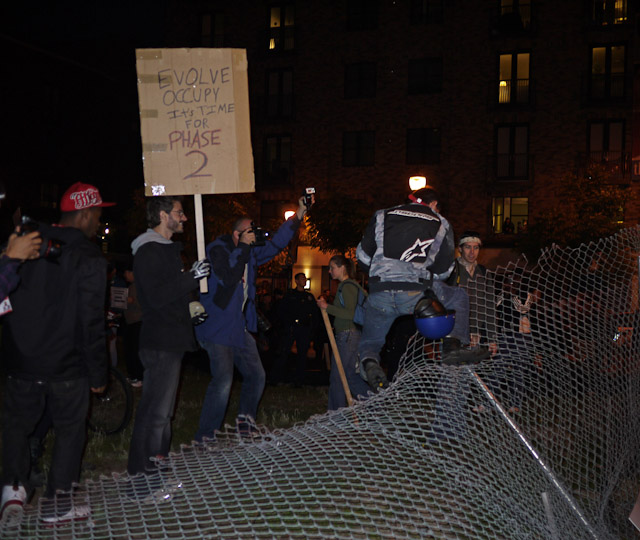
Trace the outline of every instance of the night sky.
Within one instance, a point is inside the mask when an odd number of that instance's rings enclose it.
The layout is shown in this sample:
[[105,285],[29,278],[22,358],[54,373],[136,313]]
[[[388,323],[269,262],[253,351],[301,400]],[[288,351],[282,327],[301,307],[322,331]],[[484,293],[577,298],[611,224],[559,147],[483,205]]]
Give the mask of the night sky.
[[126,206],[133,188],[143,186],[135,64],[135,48],[140,47],[160,47],[164,45],[164,2],[145,0],[130,2],[5,2],[0,10],[0,37],[3,48],[3,82],[0,89],[3,105],[2,122],[5,133],[2,149],[0,174],[8,192],[8,200],[27,208],[34,205],[42,183],[57,184],[60,190],[79,180],[98,184],[105,199],[114,200]]

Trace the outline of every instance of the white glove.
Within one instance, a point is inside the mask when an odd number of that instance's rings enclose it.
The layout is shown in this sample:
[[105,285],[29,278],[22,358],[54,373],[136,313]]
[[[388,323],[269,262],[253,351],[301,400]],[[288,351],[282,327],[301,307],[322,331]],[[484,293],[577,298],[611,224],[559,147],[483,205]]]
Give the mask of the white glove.
[[195,279],[199,280],[208,277],[210,274],[210,262],[206,259],[205,259],[194,262],[190,271],[193,275]]

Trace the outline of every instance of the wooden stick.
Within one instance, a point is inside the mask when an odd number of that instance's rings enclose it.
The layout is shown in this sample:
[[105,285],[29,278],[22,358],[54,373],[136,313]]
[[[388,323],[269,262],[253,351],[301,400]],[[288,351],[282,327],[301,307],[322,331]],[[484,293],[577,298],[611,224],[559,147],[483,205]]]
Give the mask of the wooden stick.
[[[203,219],[202,198],[202,194],[194,194],[194,200],[195,218],[197,247],[198,261],[206,258],[204,235],[204,224]],[[206,294],[208,291],[207,279],[200,279],[199,284],[201,293]]]
[[327,314],[326,309],[321,309],[322,316],[325,324],[326,329],[336,362],[336,364],[347,400],[348,406],[353,406],[353,399],[348,384],[337,346],[332,328]]

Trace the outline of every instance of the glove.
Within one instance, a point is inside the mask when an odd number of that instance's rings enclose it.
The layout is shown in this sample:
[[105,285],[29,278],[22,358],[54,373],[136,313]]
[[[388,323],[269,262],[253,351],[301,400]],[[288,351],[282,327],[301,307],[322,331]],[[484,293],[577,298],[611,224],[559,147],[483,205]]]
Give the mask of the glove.
[[203,306],[200,302],[196,301],[192,301],[189,305],[190,315],[191,317],[191,321],[194,326],[200,324],[205,321],[208,316]]
[[388,385],[388,381],[384,372],[377,361],[370,359],[365,359],[363,364],[368,384],[376,391],[382,388],[386,388]]
[[193,275],[196,280],[200,280],[200,279],[208,277],[210,274],[210,262],[206,259],[205,259],[194,262],[190,271]]

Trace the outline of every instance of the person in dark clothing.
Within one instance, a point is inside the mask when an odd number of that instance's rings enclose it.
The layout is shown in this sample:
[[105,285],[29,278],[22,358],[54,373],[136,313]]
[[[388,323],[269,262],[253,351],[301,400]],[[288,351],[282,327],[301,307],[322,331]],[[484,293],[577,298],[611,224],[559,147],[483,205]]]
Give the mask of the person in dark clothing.
[[274,367],[273,382],[277,383],[285,379],[286,365],[292,345],[296,342],[297,358],[294,379],[294,384],[298,386],[303,385],[309,346],[313,335],[318,325],[319,312],[314,296],[304,289],[307,279],[304,273],[298,273],[294,278],[297,287],[288,291],[280,305],[280,318],[282,322],[282,330],[279,354]]
[[20,512],[29,486],[29,439],[47,406],[56,434],[51,465],[44,495],[46,499],[58,498],[55,505],[45,501],[40,517],[48,523],[88,518],[89,506],[73,504],[70,494],[56,495],[57,490],[69,491],[79,479],[81,461],[86,435],[86,422],[90,392],[103,392],[107,378],[107,363],[105,347],[104,302],[106,283],[106,261],[97,246],[88,239],[95,237],[100,221],[102,208],[114,204],[103,202],[97,189],[89,184],[75,183],[64,193],[60,206],[62,213],[59,226],[47,228],[47,235],[56,238],[62,246],[60,255],[55,258],[43,257],[23,265],[19,270],[21,285],[9,296],[13,310],[5,319],[3,358],[7,372],[4,401],[2,520]]
[[137,297],[137,289],[131,263],[123,273],[128,285],[127,304],[127,308],[124,313],[125,322],[126,322],[123,339],[124,345],[124,352],[127,369],[128,381],[132,387],[139,388],[142,386],[143,373],[144,369],[140,360],[139,354],[140,332],[142,324],[142,309]]
[[201,346],[209,355],[212,378],[205,395],[198,429],[194,438],[200,442],[204,437],[213,438],[222,426],[228,405],[235,365],[243,378],[237,418],[237,429],[243,435],[250,436],[255,429],[251,422],[255,419],[265,383],[265,373],[253,335],[257,330],[257,315],[255,307],[256,281],[258,266],[265,264],[285,248],[294,235],[307,211],[303,196],[298,201],[298,211],[281,225],[273,237],[262,245],[256,245],[256,238],[251,218],[244,216],[235,221],[231,234],[221,236],[205,248],[214,270],[208,281],[208,293],[200,295],[200,300],[210,317],[196,328],[196,335]]
[[[142,325],[140,333],[140,356],[144,369],[143,390],[141,399],[138,405],[130,447],[127,470],[131,476],[141,473],[148,475],[158,471],[151,458],[168,455],[170,449],[171,422],[184,352],[197,350],[189,306],[192,293],[197,289],[198,281],[210,275],[208,261],[196,261],[189,272],[184,271],[181,255],[182,244],[171,240],[172,236],[183,232],[184,224],[187,220],[182,207],[181,199],[177,197],[154,197],[147,201],[147,220],[150,228],[133,241],[134,268],[138,297],[142,310]],[[135,495],[145,495],[141,492]]]

